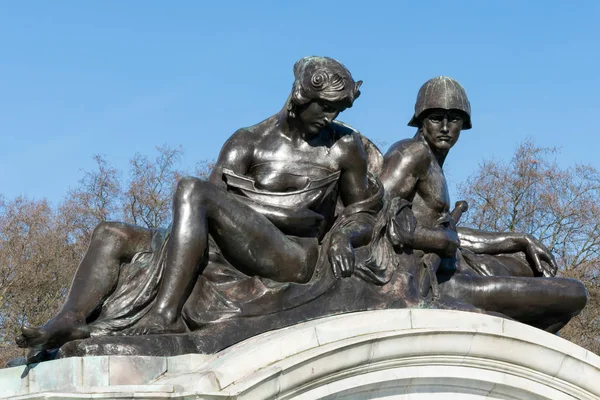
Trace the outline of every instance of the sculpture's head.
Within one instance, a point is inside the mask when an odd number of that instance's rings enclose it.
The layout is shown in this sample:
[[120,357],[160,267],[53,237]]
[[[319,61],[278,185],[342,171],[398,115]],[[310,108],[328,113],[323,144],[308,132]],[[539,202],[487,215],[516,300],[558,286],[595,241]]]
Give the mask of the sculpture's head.
[[471,129],[471,112],[470,103],[463,87],[455,80],[448,77],[441,76],[429,80],[420,88],[415,106],[415,112],[408,125],[420,128],[425,138],[431,146],[443,150],[448,150],[456,143],[460,135],[461,130]]
[[336,60],[326,57],[311,56],[302,58],[294,64],[294,73],[295,79],[287,107],[289,116],[299,121],[309,133],[317,133],[335,119],[340,112],[352,106],[355,99],[359,97],[362,81],[355,82],[347,68]]

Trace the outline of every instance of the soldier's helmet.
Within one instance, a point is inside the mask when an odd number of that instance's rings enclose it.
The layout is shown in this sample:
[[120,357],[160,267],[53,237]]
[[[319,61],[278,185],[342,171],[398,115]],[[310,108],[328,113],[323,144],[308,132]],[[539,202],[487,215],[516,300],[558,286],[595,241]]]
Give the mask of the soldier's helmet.
[[451,78],[443,76],[439,76],[428,80],[419,90],[415,106],[415,111],[414,115],[407,125],[417,128],[420,124],[422,114],[426,111],[432,109],[450,109],[462,111],[466,117],[463,126],[463,130],[471,129],[471,107],[464,88],[455,80]]

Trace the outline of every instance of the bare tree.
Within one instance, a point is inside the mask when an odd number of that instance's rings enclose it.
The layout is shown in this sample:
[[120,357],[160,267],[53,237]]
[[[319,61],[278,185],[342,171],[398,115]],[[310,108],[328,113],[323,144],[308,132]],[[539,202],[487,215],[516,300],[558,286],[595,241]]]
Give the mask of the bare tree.
[[539,238],[555,255],[560,266],[560,274],[582,280],[588,289],[590,300],[585,310],[561,331],[562,336],[595,352],[600,353],[600,309],[596,298],[599,290],[597,279],[600,269],[600,172],[590,166],[578,165],[561,169],[554,158],[560,154],[556,149],[537,147],[531,139],[519,144],[510,162],[493,160],[482,163],[476,173],[459,186],[459,192],[469,203],[469,212],[463,219],[463,225],[491,231],[511,231],[527,233]]
[[171,220],[171,214],[172,198],[178,182],[183,176],[192,175],[206,179],[214,164],[205,161],[197,163],[193,171],[177,169],[176,166],[183,153],[182,147],[174,148],[165,145],[156,147],[158,154],[154,160],[138,153],[130,161],[130,176],[128,182],[123,183],[127,189],[124,194],[122,203],[124,220],[133,224],[150,228],[157,228],[167,225]]
[[131,175],[127,190],[124,195],[123,207],[125,220],[134,224],[151,228],[157,228],[164,225],[170,218],[172,197],[176,184],[183,174],[174,167],[184,151],[180,148],[174,149],[164,146],[157,147],[158,155],[155,160],[151,161],[145,156],[138,153],[130,160],[131,168],[130,173]]
[[197,163],[196,164],[193,172],[192,175],[202,179],[208,179],[210,174],[213,169],[215,165],[215,161],[210,161],[204,160]]
[[87,243],[94,228],[101,222],[109,220],[118,220],[122,219],[120,206],[122,194],[122,174],[110,165],[103,156],[97,155],[93,157],[96,162],[96,170],[84,171],[84,175],[75,188],[70,190],[60,206],[59,211],[64,221],[69,224],[69,230],[73,241],[79,241]]
[[[53,207],[44,199],[38,201],[20,197],[10,201],[0,198],[0,368],[10,359],[23,354],[13,343],[23,324],[41,325],[55,314],[64,300],[76,268],[86,250],[93,230],[101,222],[109,220],[124,220],[146,227],[153,228],[168,225],[171,214],[171,199],[178,180],[189,172],[175,168],[183,152],[181,148],[174,149],[164,146],[157,148],[158,154],[153,161],[146,156],[137,154],[129,161],[131,166],[126,180],[124,174],[109,164],[103,156],[97,155],[93,158],[97,164],[93,170],[83,172],[82,178],[57,207]],[[206,179],[213,164],[205,161],[194,166],[194,174]]]
[[3,203],[0,212],[0,358],[13,356],[19,353],[13,343],[21,325],[25,323],[35,325],[43,323],[55,313],[62,302],[71,279],[78,257],[66,226],[58,215],[45,200],[36,201],[20,197],[12,201]]

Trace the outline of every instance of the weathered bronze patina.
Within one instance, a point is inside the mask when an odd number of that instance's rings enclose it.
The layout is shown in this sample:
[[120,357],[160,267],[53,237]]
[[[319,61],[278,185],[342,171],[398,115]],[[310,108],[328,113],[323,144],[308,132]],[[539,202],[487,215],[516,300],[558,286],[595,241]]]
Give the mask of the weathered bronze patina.
[[[500,314],[555,332],[585,305],[586,293],[580,282],[554,278],[527,278],[511,276],[555,275],[556,267],[553,257],[541,243],[525,235],[482,232],[454,227],[467,205],[462,202],[451,213],[442,165],[449,150],[457,141],[461,130],[470,128],[470,106],[464,89],[454,80],[436,77],[421,89],[410,125],[418,127],[417,136],[394,144],[384,159],[379,150],[358,131],[334,119],[358,99],[360,84],[341,63],[327,57],[306,57],[295,63],[293,89],[280,112],[253,126],[236,131],[225,143],[208,181],[190,177],[180,180],[174,197],[172,227],[164,230],[151,230],[120,223],[101,223],[95,230],[88,250],[77,271],[65,303],[57,315],[40,328],[24,327],[16,343],[30,349],[29,363],[58,356],[114,354],[173,355],[194,352],[213,353],[256,334],[322,316],[364,310],[413,307],[439,307]],[[532,263],[527,263],[510,254],[523,251]]]
[[[76,273],[70,293],[58,315],[40,328],[25,328],[17,343],[39,354],[70,342],[80,346],[62,349],[64,354],[94,351],[101,353],[174,354],[192,351],[215,351],[261,331],[328,314],[389,306],[406,307],[407,283],[399,278],[385,289],[394,295],[386,298],[366,293],[377,289],[377,285],[363,284],[381,278],[361,261],[354,251],[369,242],[376,213],[381,209],[383,191],[374,175],[381,169],[382,156],[374,145],[352,128],[335,120],[339,113],[352,106],[360,91],[361,81],[355,82],[348,70],[336,60],[323,57],[305,57],[295,64],[293,89],[281,111],[256,125],[238,130],[225,142],[209,181],[186,177],[179,182],[174,198],[173,225],[168,231],[154,231],[119,223],[103,223],[96,228],[88,251]],[[76,341],[90,336],[100,337],[97,342],[107,341],[105,346],[85,346],[93,340]],[[163,339],[148,340],[131,336],[161,333]],[[174,336],[196,330],[208,332],[197,336]],[[349,278],[350,283],[337,288],[339,277]],[[106,335],[125,335],[107,339]]]
[[555,278],[557,267],[554,257],[544,245],[531,236],[517,233],[496,233],[456,227],[458,212],[450,213],[448,189],[442,168],[449,151],[457,143],[462,129],[471,129],[471,107],[464,89],[456,80],[446,77],[437,77],[426,82],[418,93],[414,115],[408,125],[418,127],[415,137],[396,142],[385,155],[381,179],[384,185],[386,199],[401,198],[412,203],[412,211],[416,220],[415,229],[404,234],[404,244],[423,254],[423,268],[416,277],[422,293],[427,293],[430,287],[437,289],[437,280],[441,297],[449,297],[498,313],[555,333],[584,307],[587,299],[586,290],[580,282],[571,279]]

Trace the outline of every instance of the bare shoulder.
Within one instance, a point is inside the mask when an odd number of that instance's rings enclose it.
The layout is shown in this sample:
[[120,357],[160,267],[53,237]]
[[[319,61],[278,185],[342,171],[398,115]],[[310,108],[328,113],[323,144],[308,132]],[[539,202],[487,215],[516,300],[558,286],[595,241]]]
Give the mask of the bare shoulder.
[[272,129],[273,126],[275,125],[273,121],[274,117],[271,117],[252,126],[241,128],[234,132],[226,141],[221,151],[221,155],[226,155],[231,152],[238,153],[238,154],[247,153],[253,151],[256,146],[259,145]]
[[[377,176],[381,173],[383,166],[383,155],[380,149],[367,137],[351,126],[337,120],[332,123],[332,126],[340,132],[340,136],[348,138],[345,144],[354,146],[355,149],[362,147],[366,154],[368,169],[370,172]],[[360,140],[360,145],[356,142]],[[352,137],[352,141],[348,139]]]
[[384,157],[383,167],[380,177],[385,189],[386,195],[388,198],[399,197],[411,199],[416,189],[417,182],[427,173],[431,160],[431,153],[425,144],[419,140],[414,138],[408,138],[393,144]]
[[270,118],[250,127],[240,128],[231,135],[224,144],[221,150],[210,177],[210,180],[214,182],[220,182],[223,169],[228,169],[240,174],[245,174],[253,159],[256,147],[260,145],[268,130],[269,122]]
[[238,144],[242,142],[251,141],[251,139],[255,139],[253,132],[250,127],[245,127],[237,130],[227,139],[223,147],[229,147],[233,144]]
[[400,163],[407,165],[411,165],[418,168],[420,166],[429,164],[431,157],[430,151],[424,143],[414,138],[408,138],[397,142],[391,146],[384,156],[384,169],[392,167]]
[[359,131],[344,123],[336,120],[331,123],[329,127],[332,135],[336,138],[335,147],[339,149],[341,152],[349,157],[354,157],[359,156],[366,160],[366,153]]
[[335,120],[329,125],[329,129],[331,130],[341,137],[341,136],[345,136],[359,133],[360,132],[351,126],[341,121]]

